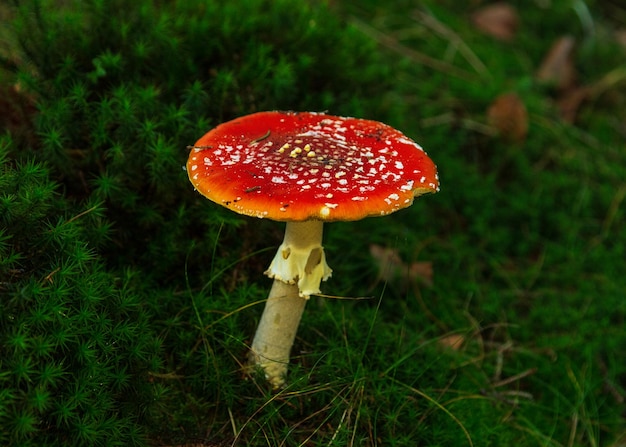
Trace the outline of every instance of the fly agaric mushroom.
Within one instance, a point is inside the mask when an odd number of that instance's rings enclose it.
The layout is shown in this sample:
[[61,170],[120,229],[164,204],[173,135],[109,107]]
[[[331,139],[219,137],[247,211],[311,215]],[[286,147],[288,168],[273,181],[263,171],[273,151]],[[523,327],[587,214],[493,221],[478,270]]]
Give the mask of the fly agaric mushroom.
[[392,127],[376,121],[327,115],[322,113],[272,112],[255,113],[221,124],[200,138],[192,148],[187,165],[187,170],[191,183],[205,197],[240,214],[286,222],[285,237],[265,275],[275,279],[251,347],[250,358],[252,364],[260,366],[269,382],[277,389],[284,384],[290,353],[305,305],[310,295],[320,294],[320,282],[331,276],[322,245],[323,221],[354,221],[370,216],[382,216],[410,206],[415,196],[438,191],[439,185],[436,167],[419,145]]

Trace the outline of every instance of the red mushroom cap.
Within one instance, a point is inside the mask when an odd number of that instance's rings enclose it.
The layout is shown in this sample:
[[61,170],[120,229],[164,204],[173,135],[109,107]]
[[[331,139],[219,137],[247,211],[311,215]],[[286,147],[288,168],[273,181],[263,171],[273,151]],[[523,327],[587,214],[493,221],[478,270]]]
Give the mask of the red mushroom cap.
[[307,220],[342,221],[358,220],[365,217],[388,214],[411,205],[415,196],[438,191],[439,185],[436,167],[420,146],[392,127],[375,121],[313,113],[283,112],[272,111],[252,114],[221,124],[203,136],[193,147],[188,160],[187,169],[190,180],[198,191],[211,200],[241,214],[280,221],[303,221]]

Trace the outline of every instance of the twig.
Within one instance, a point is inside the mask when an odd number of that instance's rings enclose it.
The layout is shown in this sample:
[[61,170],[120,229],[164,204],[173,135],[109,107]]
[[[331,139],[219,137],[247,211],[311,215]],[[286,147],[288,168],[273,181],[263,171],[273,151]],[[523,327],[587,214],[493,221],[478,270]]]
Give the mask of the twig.
[[352,17],[350,22],[365,34],[369,36],[382,45],[420,64],[468,81],[475,81],[476,77],[468,72],[443,61],[436,59],[412,49],[400,43],[393,37],[378,30],[359,19]]
[[460,36],[455,33],[439,21],[436,18],[421,11],[415,11],[412,15],[415,20],[421,23],[449,41],[463,56],[474,69],[478,73],[482,76],[490,77],[490,74],[487,68],[466,43],[462,40]]

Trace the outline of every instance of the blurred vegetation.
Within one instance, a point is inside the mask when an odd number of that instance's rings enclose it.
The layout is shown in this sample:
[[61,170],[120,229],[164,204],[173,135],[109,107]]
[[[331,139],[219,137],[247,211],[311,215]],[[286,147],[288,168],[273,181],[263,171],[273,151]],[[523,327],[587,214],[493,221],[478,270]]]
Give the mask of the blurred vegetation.
[[[254,0],[218,1],[16,0],[1,5],[0,64],[0,445],[67,445],[484,445],[617,446],[624,442],[626,378],[624,199],[626,195],[626,51],[619,38],[626,28],[626,9],[616,2],[509,2],[508,39],[478,24],[487,2],[422,1],[418,2]],[[243,114],[270,109],[319,110],[386,121],[418,140],[438,164],[443,190],[388,218],[326,225],[326,253],[335,273],[323,291],[345,299],[313,298],[305,314],[293,354],[289,387],[274,395],[262,380],[243,375],[242,365],[270,283],[262,274],[281,238],[282,225],[237,216],[195,195],[183,169],[190,145],[214,125]],[[540,76],[553,44],[566,35],[574,48],[547,79]]]

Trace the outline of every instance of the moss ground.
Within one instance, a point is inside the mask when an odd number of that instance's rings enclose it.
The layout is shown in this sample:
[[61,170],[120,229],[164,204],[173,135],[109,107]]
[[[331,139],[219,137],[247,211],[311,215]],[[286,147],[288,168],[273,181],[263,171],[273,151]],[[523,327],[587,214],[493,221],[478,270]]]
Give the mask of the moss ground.
[[[626,194],[626,75],[626,9],[617,2],[508,2],[516,20],[485,19],[513,34],[507,39],[476,24],[485,2],[427,1],[293,1],[74,1],[15,0],[0,7],[0,111],[0,444],[19,446],[93,445],[316,446],[620,446],[626,442],[626,283],[624,205]],[[325,247],[335,276],[323,286],[329,296],[311,298],[293,352],[288,387],[273,393],[261,378],[244,375],[244,359],[270,283],[262,274],[281,239],[282,225],[236,216],[205,201],[193,191],[183,170],[190,144],[217,123],[246,113],[271,109],[319,110],[386,121],[421,143],[439,167],[442,190],[389,217],[325,226]],[[575,51],[548,58],[552,44],[566,35]],[[551,79],[538,76],[546,59],[554,64]]]

